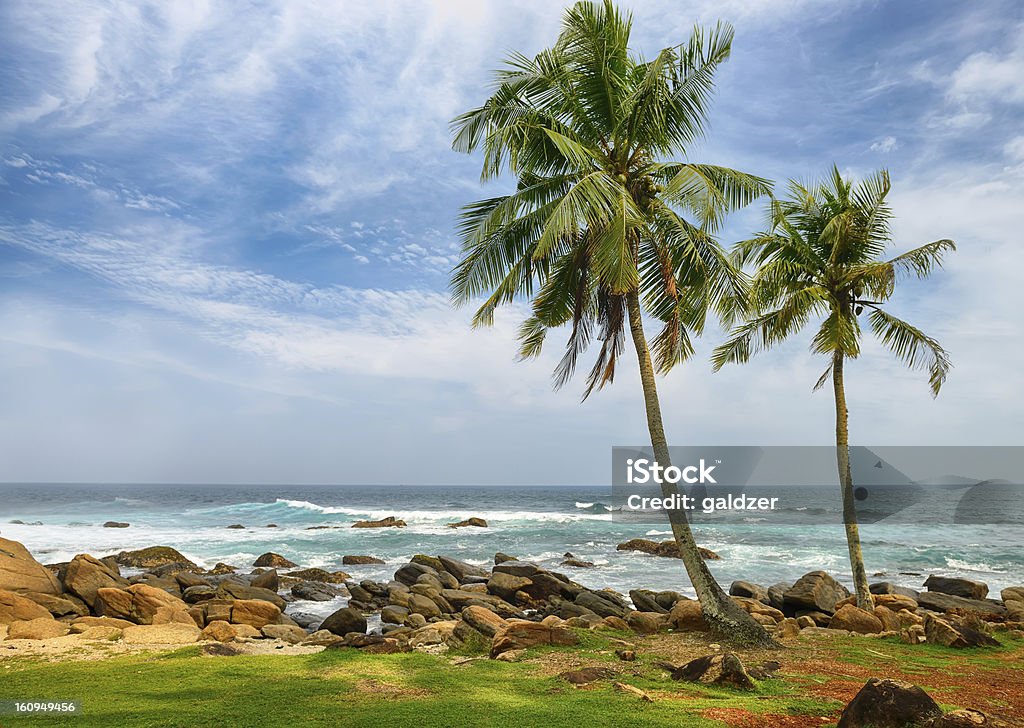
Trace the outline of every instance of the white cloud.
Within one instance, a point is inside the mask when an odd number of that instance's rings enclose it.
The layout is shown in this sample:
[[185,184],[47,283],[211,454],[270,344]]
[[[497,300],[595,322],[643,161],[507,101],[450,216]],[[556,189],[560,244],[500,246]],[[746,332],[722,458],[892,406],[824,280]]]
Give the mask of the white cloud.
[[900,145],[895,137],[891,136],[886,136],[869,145],[871,150],[883,153],[888,153],[898,149]]
[[1017,136],[1008,142],[1004,147],[1004,152],[1009,159],[1016,161],[1024,161],[1024,136]]

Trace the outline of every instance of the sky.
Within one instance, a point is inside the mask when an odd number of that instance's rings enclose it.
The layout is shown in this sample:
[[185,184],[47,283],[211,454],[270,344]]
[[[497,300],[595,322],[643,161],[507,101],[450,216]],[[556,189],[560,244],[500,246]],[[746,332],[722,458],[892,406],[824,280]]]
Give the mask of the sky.
[[[643,444],[647,433],[635,362],[627,357],[614,385],[581,403],[581,379],[555,393],[550,377],[561,343],[555,335],[538,361],[516,362],[515,331],[525,308],[510,306],[487,331],[469,328],[471,310],[451,308],[446,280],[460,252],[454,229],[461,205],[509,189],[508,179],[480,185],[480,158],[451,152],[448,120],[487,98],[489,74],[511,50],[532,54],[551,44],[559,31],[561,8],[549,0],[138,2],[11,0],[0,4],[0,397],[0,482],[54,482],[575,484],[611,482],[611,446]],[[903,283],[890,308],[943,342],[955,366],[939,398],[931,399],[924,373],[909,371],[872,342],[846,372],[854,444],[1021,444],[1022,402],[1024,217],[1024,4],[1004,1],[637,0],[632,47],[647,58],[686,39],[694,24],[728,20],[737,28],[732,57],[721,70],[707,138],[686,153],[688,159],[737,167],[778,181],[819,178],[834,163],[854,178],[887,167],[893,178],[894,253],[940,238],[953,238],[959,249],[933,279]],[[713,374],[707,357],[723,333],[712,328],[692,361],[659,381],[670,444],[828,445],[835,432],[830,392],[810,390],[827,363],[807,350],[811,332],[744,365]],[[762,227],[763,205],[732,217],[721,236],[728,245]]]

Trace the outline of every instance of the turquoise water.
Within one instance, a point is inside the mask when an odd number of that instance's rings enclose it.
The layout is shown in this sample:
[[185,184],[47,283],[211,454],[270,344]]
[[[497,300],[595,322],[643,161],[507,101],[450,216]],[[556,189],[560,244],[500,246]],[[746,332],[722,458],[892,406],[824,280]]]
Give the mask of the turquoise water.
[[[638,536],[659,540],[671,537],[666,524],[619,522],[609,511],[612,490],[608,487],[246,486],[0,485],[0,535],[23,542],[44,563],[65,561],[81,551],[101,555],[157,544],[172,546],[207,568],[221,561],[246,568],[261,553],[273,550],[304,566],[340,569],[342,554],[370,554],[387,560],[384,566],[344,567],[357,578],[388,579],[398,565],[416,553],[447,554],[478,564],[490,563],[497,550],[561,570],[589,587],[673,589],[693,594],[680,561],[615,550],[618,543]],[[993,590],[1024,583],[1024,525],[957,525],[930,523],[923,516],[898,523],[861,525],[868,572],[906,586],[919,587],[927,574],[955,574],[987,582]],[[822,569],[851,584],[842,525],[820,523],[821,509],[835,510],[838,499],[829,492],[809,495],[800,508],[819,515],[817,522],[768,525],[755,518],[739,523],[698,523],[695,528],[699,543],[719,553],[723,559],[709,563],[717,578],[726,585],[736,578],[767,584],[794,580],[809,570]],[[409,523],[405,529],[350,529],[353,520],[394,515]],[[449,529],[444,524],[471,516],[486,518],[489,528]],[[565,551],[596,564],[591,570],[560,567]],[[128,529],[102,528],[103,521],[129,521]],[[306,530],[313,526],[335,526],[328,529]],[[232,524],[244,525],[246,529],[227,529]]]

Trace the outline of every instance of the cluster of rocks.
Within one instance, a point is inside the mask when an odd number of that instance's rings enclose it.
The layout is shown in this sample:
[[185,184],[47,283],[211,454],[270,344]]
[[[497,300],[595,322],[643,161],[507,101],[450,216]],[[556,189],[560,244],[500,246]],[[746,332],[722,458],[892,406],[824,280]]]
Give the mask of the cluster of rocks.
[[927,642],[952,647],[972,647],[998,644],[989,634],[992,623],[1008,623],[1012,626],[1021,626],[1024,589],[1015,586],[1002,591],[1002,600],[987,599],[988,588],[985,584],[964,579],[932,576],[924,583],[927,591],[920,592],[885,582],[870,584],[875,607],[870,611],[858,608],[855,597],[844,587],[822,570],[805,574],[793,584],[781,583],[766,587],[744,581],[735,581],[730,588],[730,594],[760,623],[774,629],[780,637],[793,636],[804,630],[825,634],[838,632],[877,636],[899,635],[903,641],[912,644]]

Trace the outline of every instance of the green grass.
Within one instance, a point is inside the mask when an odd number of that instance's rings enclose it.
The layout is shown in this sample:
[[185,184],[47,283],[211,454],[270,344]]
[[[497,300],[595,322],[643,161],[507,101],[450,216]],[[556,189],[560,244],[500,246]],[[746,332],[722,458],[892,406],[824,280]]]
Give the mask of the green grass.
[[[580,631],[581,645],[568,648],[535,648],[527,651],[527,661],[512,663],[477,658],[456,665],[455,655],[480,656],[485,645],[467,646],[442,658],[424,654],[369,655],[346,649],[307,655],[203,657],[196,646],[167,653],[143,653],[95,661],[44,662],[28,658],[7,659],[0,663],[0,700],[82,700],[83,714],[76,717],[0,717],[0,726],[38,725],[109,726],[268,726],[317,725],[360,726],[405,725],[427,728],[434,726],[533,726],[576,725],[586,728],[623,725],[671,726],[677,728],[725,726],[701,715],[710,708],[732,708],[758,713],[823,716],[834,720],[842,705],[835,700],[807,695],[806,685],[829,679],[799,672],[799,648],[777,655],[785,663],[784,676],[759,682],[756,693],[673,681],[656,665],[657,655],[641,651],[636,662],[622,662],[613,655],[619,638],[641,643],[635,635]],[[889,662],[922,674],[921,684],[927,686],[926,673],[968,667],[974,671],[1021,669],[1003,659],[1009,650],[1024,649],[1024,640],[1003,638],[1004,648],[966,652],[927,645],[907,646],[894,641],[831,637],[826,640],[831,657],[848,663],[880,666]],[[618,676],[579,689],[556,677],[542,675],[539,662],[564,661],[570,653],[578,664],[613,667]],[[612,688],[615,680],[643,689],[657,698],[652,704]],[[940,688],[935,697],[944,703],[949,699]]]

